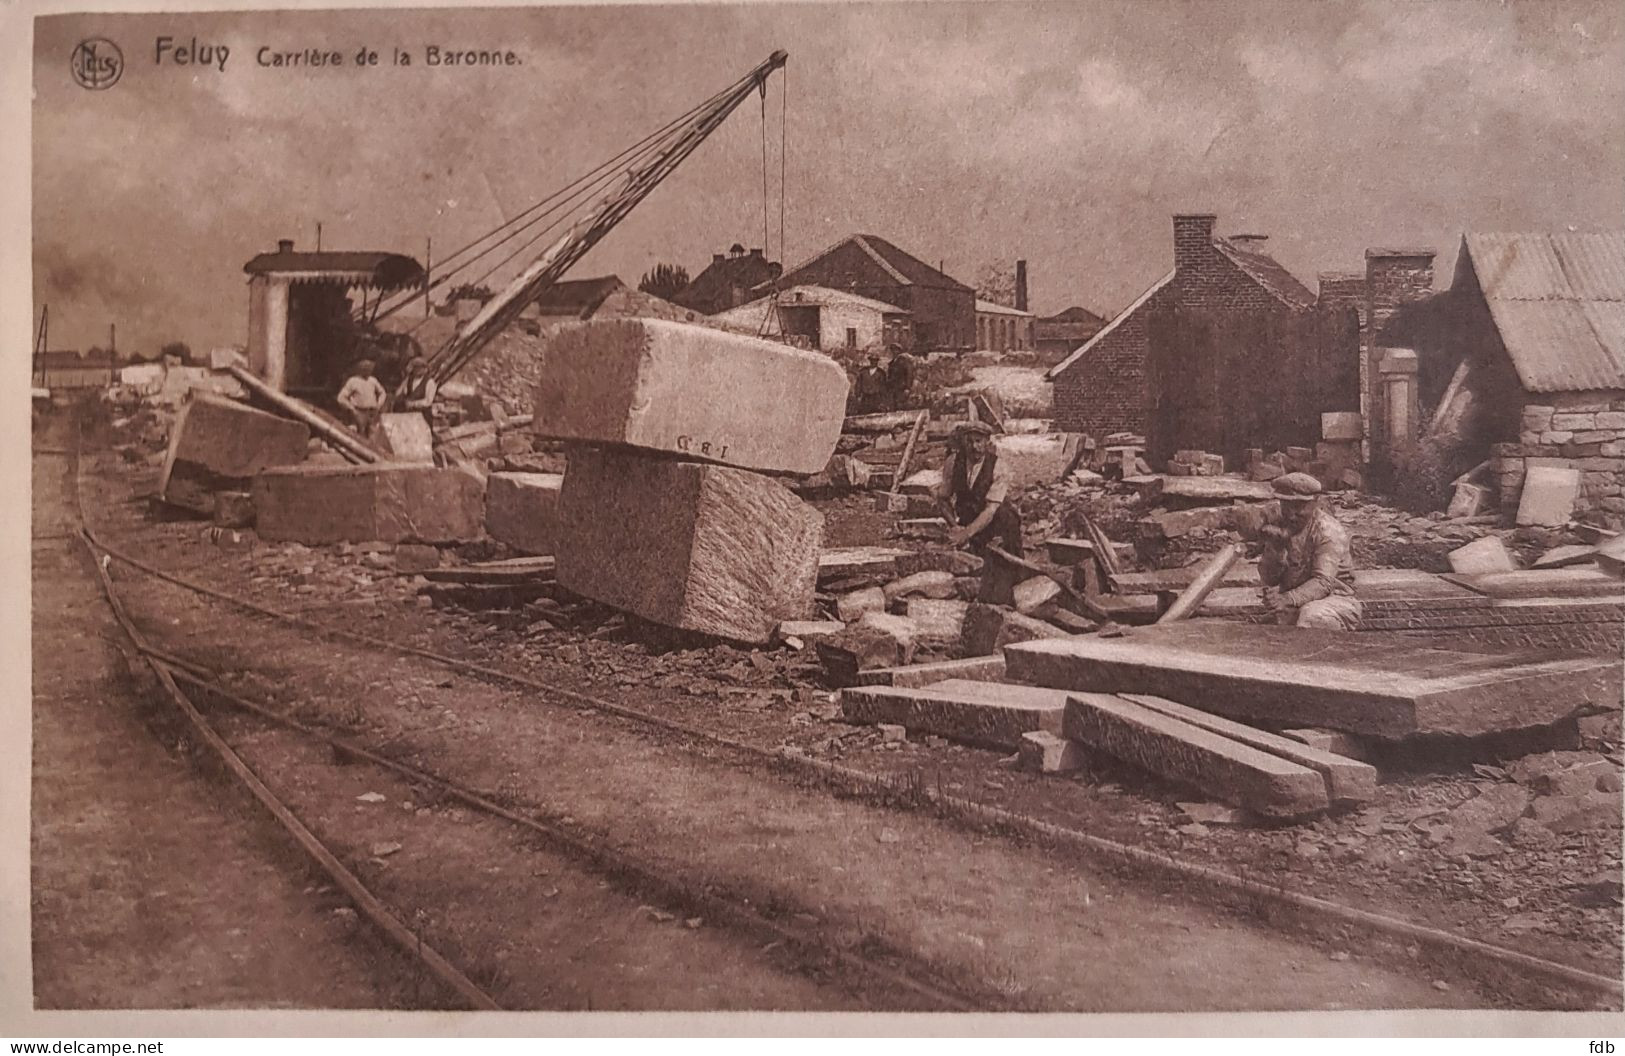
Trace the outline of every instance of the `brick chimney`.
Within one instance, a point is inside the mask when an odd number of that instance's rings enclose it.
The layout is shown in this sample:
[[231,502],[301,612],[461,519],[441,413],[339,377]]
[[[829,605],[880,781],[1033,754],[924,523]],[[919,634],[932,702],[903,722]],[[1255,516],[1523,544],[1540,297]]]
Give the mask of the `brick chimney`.
[[1015,309],[1024,312],[1028,310],[1028,285],[1027,260],[1017,260],[1015,266]]
[[1177,214],[1173,216],[1175,261],[1176,270],[1190,272],[1200,269],[1211,257],[1216,214]]
[[294,240],[290,239],[282,239],[278,241],[278,253],[290,253],[294,251]]

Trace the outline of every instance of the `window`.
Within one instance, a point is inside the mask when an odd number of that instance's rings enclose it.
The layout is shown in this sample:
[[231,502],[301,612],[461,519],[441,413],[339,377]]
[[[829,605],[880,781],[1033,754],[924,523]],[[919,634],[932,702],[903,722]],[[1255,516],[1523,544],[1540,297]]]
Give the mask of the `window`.
[[857,330],[850,327],[846,329],[846,347],[849,349],[855,349],[857,346]]

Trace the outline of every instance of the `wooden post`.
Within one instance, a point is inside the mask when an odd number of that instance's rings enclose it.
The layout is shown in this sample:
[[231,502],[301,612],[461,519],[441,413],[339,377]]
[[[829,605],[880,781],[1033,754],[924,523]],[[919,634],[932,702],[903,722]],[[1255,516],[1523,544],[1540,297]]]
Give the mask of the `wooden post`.
[[1183,620],[1197,611],[1205,599],[1222,581],[1241,554],[1241,545],[1230,544],[1217,552],[1205,563],[1190,585],[1176,598],[1171,606],[1156,620],[1158,624]]
[[385,457],[362,441],[320,415],[302,401],[278,391],[240,365],[229,367],[230,373],[253,392],[287,414],[308,425],[320,436],[334,445],[345,458],[358,463],[376,463],[385,461]]
[[929,416],[929,410],[921,410],[911,431],[902,456],[894,473],[892,483],[889,489],[889,494],[894,495],[898,494],[901,483],[907,473],[919,436],[923,433],[926,422]]

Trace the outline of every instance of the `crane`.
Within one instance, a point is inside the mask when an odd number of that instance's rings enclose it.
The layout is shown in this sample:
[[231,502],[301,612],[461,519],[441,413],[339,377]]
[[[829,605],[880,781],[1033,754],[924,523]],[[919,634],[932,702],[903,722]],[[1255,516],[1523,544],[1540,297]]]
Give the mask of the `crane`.
[[[629,165],[618,189],[598,199],[591,209],[528,265],[428,359],[427,373],[403,379],[395,398],[421,398],[430,380],[439,386],[462,370],[506,327],[637,206],[755,91],[766,101],[766,83],[771,74],[785,66],[788,56],[784,50],[777,50],[737,81],[615,158]],[[515,237],[517,229],[501,241]]]

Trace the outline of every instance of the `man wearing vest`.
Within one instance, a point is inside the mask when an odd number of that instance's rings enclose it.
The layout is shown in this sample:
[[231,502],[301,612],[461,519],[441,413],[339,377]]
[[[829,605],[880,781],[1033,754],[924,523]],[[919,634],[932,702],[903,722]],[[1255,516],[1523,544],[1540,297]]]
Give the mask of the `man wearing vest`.
[[1279,624],[1302,627],[1357,630],[1361,615],[1361,604],[1355,595],[1349,533],[1319,501],[1321,484],[1307,473],[1292,473],[1276,478],[1272,486],[1282,510],[1282,525],[1266,525],[1263,532],[1266,542],[1259,566],[1263,602]]
[[954,433],[954,446],[943,468],[943,479],[935,495],[951,527],[947,541],[954,547],[968,546],[986,559],[980,601],[1009,605],[1017,571],[986,551],[992,545],[1018,557],[1022,552],[1022,529],[1020,515],[1011,499],[1009,475],[992,449],[992,428],[985,423],[973,422],[959,426]]

